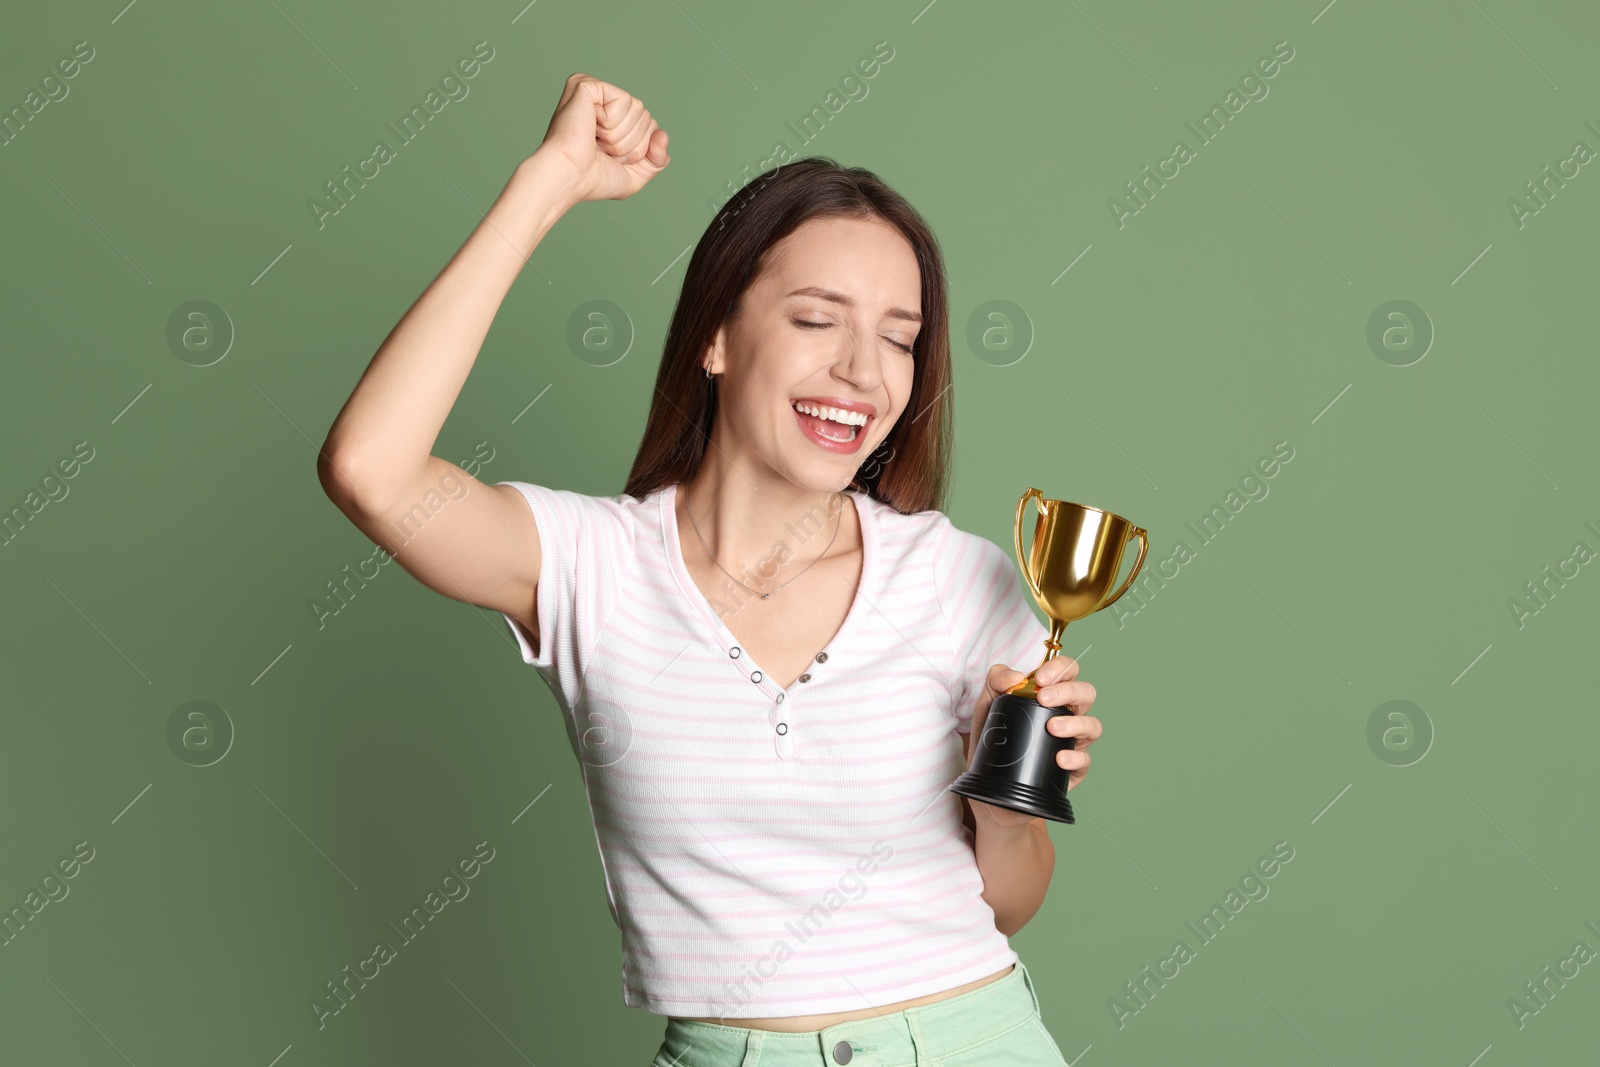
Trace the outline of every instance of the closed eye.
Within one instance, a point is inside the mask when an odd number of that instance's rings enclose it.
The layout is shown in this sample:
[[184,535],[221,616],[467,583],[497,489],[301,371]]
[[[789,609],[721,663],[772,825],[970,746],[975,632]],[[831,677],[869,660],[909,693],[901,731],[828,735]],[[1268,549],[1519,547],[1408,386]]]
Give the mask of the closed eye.
[[[827,322],[817,322],[792,318],[791,322],[800,327],[812,329],[825,329],[835,324]],[[891,344],[909,354],[914,352],[913,347],[890,338],[885,337]]]

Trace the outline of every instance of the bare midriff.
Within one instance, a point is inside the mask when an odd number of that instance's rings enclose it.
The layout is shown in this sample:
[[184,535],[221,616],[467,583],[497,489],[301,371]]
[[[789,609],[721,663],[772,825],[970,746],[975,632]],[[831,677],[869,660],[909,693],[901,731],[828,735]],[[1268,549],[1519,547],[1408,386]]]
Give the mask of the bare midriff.
[[936,1002],[967,992],[1003,978],[1015,968],[1013,964],[989,975],[943,991],[872,1008],[825,1014],[768,1018],[700,1018],[680,1017],[696,1021],[738,1027],[787,1032],[806,1032],[822,1030],[839,1023],[889,1014],[913,1007]]

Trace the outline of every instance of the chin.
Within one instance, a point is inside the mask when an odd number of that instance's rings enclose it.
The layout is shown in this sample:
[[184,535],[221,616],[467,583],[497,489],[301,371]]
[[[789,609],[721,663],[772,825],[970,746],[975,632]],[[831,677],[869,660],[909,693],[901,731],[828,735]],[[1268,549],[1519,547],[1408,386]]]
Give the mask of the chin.
[[809,470],[798,470],[792,467],[786,471],[780,470],[789,481],[796,486],[807,491],[817,493],[842,493],[848,489],[855,476],[855,469],[831,471],[819,468],[827,465],[817,464]]

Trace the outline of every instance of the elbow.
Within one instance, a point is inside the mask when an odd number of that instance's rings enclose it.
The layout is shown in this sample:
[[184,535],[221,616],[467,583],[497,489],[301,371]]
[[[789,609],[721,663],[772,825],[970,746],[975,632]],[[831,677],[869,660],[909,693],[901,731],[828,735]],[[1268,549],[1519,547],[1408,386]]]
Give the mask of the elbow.
[[316,469],[318,480],[325,494],[343,511],[348,511],[364,495],[359,488],[356,459],[346,452],[338,452],[325,443],[317,452]]
[[997,930],[1009,939],[1019,933],[1036,914],[1039,909],[1035,908],[1025,914],[1020,913],[1003,915],[997,913],[995,925]]
[[348,488],[339,474],[341,465],[332,458],[329,445],[325,442],[318,450],[316,461],[316,472],[318,480],[325,494],[331,499],[337,499],[341,491]]

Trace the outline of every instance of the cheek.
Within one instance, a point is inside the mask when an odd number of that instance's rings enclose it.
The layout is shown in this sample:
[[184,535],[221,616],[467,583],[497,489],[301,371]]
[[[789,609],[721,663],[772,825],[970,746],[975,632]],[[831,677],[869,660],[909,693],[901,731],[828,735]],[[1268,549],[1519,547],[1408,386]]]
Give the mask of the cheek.
[[901,405],[902,411],[909,403],[912,390],[915,383],[915,368],[909,356],[897,371],[892,390],[892,395]]

